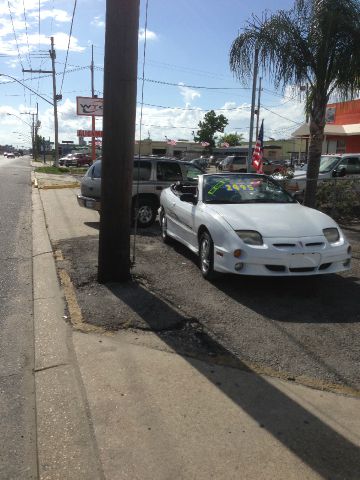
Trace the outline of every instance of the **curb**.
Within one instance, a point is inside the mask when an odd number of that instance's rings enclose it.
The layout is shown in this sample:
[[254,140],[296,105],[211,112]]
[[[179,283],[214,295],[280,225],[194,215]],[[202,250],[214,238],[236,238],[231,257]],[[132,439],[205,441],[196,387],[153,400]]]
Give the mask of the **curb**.
[[79,182],[74,183],[70,184],[52,184],[54,185],[48,184],[42,185],[38,185],[38,181],[36,179],[36,182],[38,186],[35,186],[35,188],[46,190],[47,189],[56,189],[75,188],[79,188],[80,184]]

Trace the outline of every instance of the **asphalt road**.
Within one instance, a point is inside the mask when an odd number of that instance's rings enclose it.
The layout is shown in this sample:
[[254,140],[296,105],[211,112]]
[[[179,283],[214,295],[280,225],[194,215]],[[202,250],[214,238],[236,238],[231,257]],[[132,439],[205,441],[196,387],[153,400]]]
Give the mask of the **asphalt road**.
[[197,357],[207,355],[212,360],[296,381],[317,388],[348,393],[360,392],[359,352],[360,348],[360,235],[358,231],[349,231],[354,247],[352,270],[343,274],[293,278],[259,278],[225,275],[212,283],[203,280],[199,271],[197,257],[178,243],[169,246],[161,243],[159,226],[139,231],[136,252],[136,265],[133,271],[135,281],[128,285],[116,287],[97,284],[98,213],[78,207],[76,201],[77,190],[42,190],[42,196],[51,237],[55,247],[63,252],[64,260],[58,267],[66,269],[73,281],[85,321],[112,330],[127,328],[156,331],[171,349]]
[[31,182],[29,157],[10,159],[0,156],[0,246],[0,408],[0,478],[10,480],[37,479],[34,376],[33,375],[34,361],[33,311],[32,284],[32,245],[31,222]]

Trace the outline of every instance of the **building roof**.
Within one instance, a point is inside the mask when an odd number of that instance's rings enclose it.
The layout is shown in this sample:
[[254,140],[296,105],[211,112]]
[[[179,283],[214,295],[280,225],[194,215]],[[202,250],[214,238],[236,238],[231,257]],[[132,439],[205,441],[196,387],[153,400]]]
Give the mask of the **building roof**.
[[[360,123],[355,124],[341,125],[327,124],[325,125],[324,134],[326,135],[349,136],[360,135]],[[305,123],[302,125],[292,133],[292,136],[298,138],[309,137],[310,133],[309,128],[309,124]]]

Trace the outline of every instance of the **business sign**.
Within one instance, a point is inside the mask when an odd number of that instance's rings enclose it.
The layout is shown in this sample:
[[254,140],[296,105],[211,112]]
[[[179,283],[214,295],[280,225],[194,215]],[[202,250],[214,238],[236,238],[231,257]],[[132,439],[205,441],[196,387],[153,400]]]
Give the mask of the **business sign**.
[[77,136],[80,137],[102,137],[103,135],[103,131],[97,130],[96,129],[93,133],[91,130],[77,130]]
[[77,109],[77,115],[86,116],[103,116],[103,98],[81,97],[76,97]]
[[326,110],[325,117],[325,121],[327,124],[336,122],[335,121],[336,109],[336,107],[327,107]]

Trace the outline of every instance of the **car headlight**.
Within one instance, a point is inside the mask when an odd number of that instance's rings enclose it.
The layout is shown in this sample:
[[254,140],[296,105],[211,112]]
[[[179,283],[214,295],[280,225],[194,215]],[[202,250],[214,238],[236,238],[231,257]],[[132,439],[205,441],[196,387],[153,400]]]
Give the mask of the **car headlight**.
[[340,239],[340,235],[338,229],[336,228],[325,228],[327,229],[323,229],[324,236],[325,236],[329,243],[335,243]]
[[256,245],[258,246],[263,245],[263,239],[260,233],[256,231],[248,230],[237,230],[236,233],[243,242],[249,245]]

